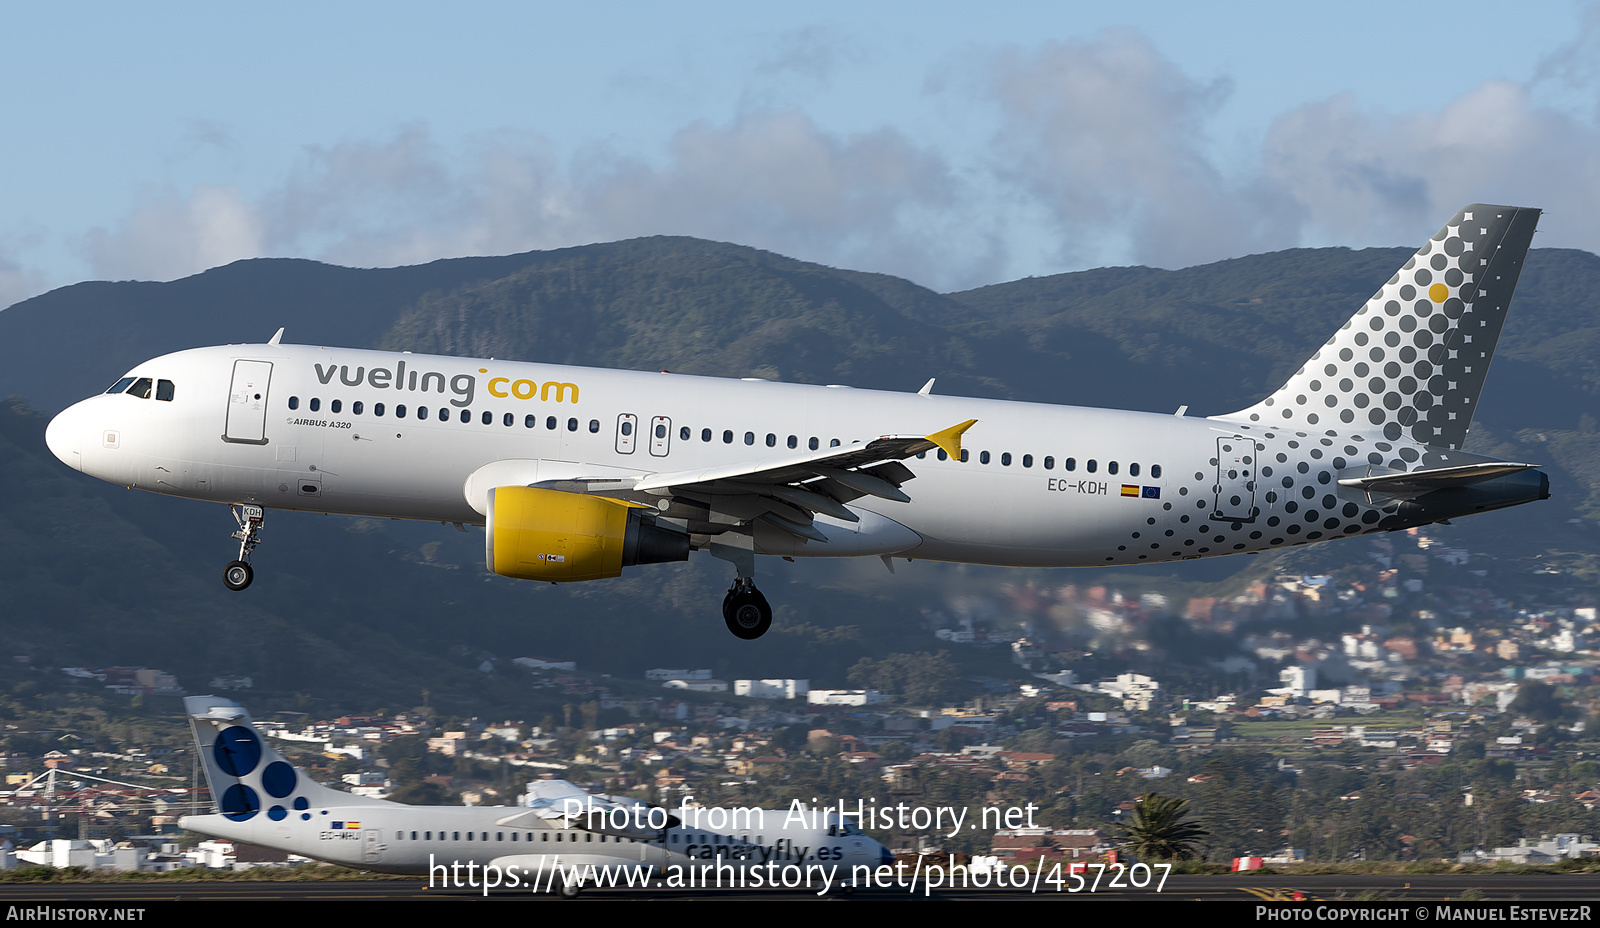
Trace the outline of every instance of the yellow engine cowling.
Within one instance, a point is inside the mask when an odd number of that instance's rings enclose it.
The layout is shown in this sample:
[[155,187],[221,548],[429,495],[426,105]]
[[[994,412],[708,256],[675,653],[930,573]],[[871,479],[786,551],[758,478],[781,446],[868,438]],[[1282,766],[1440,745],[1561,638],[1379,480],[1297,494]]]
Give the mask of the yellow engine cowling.
[[688,535],[658,526],[647,515],[648,507],[607,498],[517,485],[490,489],[487,508],[486,563],[494,573],[507,577],[558,582],[572,582],[616,577],[625,566],[688,559]]

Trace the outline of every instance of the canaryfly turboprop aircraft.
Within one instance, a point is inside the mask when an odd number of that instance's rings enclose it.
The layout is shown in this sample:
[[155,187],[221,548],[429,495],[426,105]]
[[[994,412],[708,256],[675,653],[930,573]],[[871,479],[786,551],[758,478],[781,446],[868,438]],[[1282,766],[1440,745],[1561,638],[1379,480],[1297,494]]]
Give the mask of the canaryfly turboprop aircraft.
[[895,862],[892,854],[840,812],[797,806],[786,811],[684,805],[672,810],[634,800],[589,794],[562,780],[535,782],[531,806],[417,806],[360,797],[317,784],[270,746],[240,704],[214,696],[193,696],[185,704],[216,812],[182,817],[180,827],[215,837],[244,842],[362,870],[427,875],[431,887],[553,892],[573,897],[586,885],[645,886],[655,876],[674,888],[748,888],[852,885],[862,875]]
[[896,557],[1036,567],[1131,565],[1257,551],[1420,525],[1548,497],[1548,478],[1532,466],[1461,451],[1540,211],[1479,204],[1460,210],[1277,391],[1241,411],[1204,418],[932,395],[932,380],[915,394],[281,344],[282,329],[267,344],[197,348],[140,363],[105,391],[57,414],[45,436],[54,455],[81,472],[131,487],[232,505],[240,551],[223,575],[230,590],[248,587],[265,508],[277,508],[486,525],[486,564],[502,576],[559,582],[613,578],[628,566],[684,560],[696,549],[733,563],[737,575],[722,604],[728,630],[742,638],[759,638],[771,624],[771,608],[754,583],[755,557]]

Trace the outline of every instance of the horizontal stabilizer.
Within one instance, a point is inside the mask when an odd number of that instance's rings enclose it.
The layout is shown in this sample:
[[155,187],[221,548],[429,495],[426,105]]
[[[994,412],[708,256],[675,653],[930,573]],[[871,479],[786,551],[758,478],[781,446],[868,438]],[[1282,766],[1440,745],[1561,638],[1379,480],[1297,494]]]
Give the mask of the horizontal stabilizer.
[[1540,466],[1535,464],[1504,462],[1491,462],[1355,478],[1338,479],[1338,485],[1394,497],[1415,497],[1434,490],[1467,486]]

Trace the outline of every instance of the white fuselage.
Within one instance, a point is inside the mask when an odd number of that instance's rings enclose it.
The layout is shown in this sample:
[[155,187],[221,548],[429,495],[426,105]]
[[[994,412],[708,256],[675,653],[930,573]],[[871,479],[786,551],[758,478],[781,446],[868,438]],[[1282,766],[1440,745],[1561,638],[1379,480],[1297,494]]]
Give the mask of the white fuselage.
[[846,872],[857,866],[876,867],[891,859],[881,844],[831,812],[795,809],[790,811],[688,807],[670,810],[683,824],[636,839],[565,826],[560,820],[530,822],[530,810],[519,807],[410,806],[383,801],[290,813],[276,819],[258,813],[241,822],[218,813],[183,817],[182,828],[358,869],[417,874],[429,873],[430,868],[514,863],[529,872],[521,878],[528,885],[542,866],[547,879],[556,865],[648,866],[657,870],[723,864],[737,868],[794,867],[805,873],[819,867]]
[[296,510],[483,524],[482,491],[468,489],[504,469],[511,483],[611,475],[641,475],[777,459],[894,434],[928,434],[970,418],[978,421],[962,438],[966,462],[931,451],[904,461],[916,477],[903,487],[910,503],[864,497],[848,503],[863,519],[854,525],[819,516],[833,539],[826,544],[758,531],[756,552],[797,556],[885,555],[1014,566],[1079,566],[1146,563],[1270,548],[1373,530],[1378,511],[1360,491],[1337,486],[1338,477],[1376,467],[1408,471],[1421,456],[1447,463],[1471,457],[1374,435],[1290,432],[1237,421],[919,394],[292,345],[236,345],[181,351],[139,364],[127,376],[170,382],[170,400],[121,393],[91,397],[60,413],[46,437],[57,456],[84,472],[119,484],[182,497]]

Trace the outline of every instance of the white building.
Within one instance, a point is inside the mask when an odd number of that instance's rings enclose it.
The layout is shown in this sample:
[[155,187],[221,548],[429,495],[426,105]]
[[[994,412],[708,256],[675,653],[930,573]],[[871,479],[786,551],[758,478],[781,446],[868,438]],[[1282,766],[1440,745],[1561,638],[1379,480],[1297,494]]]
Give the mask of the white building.
[[687,679],[677,678],[667,680],[662,684],[664,688],[680,689],[698,692],[715,693],[727,693],[729,688],[727,681],[712,679],[708,676],[703,678],[698,677]]
[[810,684],[808,679],[780,679],[770,678],[757,680],[735,680],[734,685],[734,694],[751,698],[768,699],[795,699],[810,693]]
[[873,690],[820,690],[812,689],[807,694],[807,703],[813,705],[865,706],[886,702],[887,698],[880,692]]

